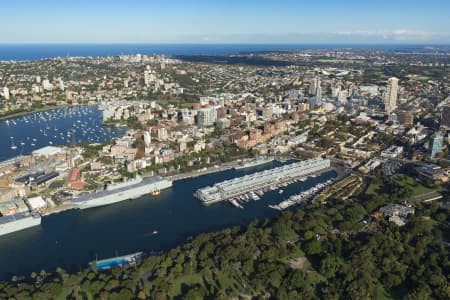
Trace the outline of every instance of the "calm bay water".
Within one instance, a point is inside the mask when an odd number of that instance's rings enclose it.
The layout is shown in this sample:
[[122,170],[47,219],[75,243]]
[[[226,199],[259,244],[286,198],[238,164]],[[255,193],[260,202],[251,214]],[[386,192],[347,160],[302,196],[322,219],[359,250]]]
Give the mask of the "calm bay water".
[[[140,251],[165,250],[182,243],[187,237],[203,232],[213,231],[234,225],[247,224],[255,219],[272,218],[278,215],[278,211],[271,209],[267,205],[278,203],[289,196],[335,176],[334,172],[327,173],[304,182],[300,182],[286,187],[282,196],[276,191],[267,192],[259,201],[252,201],[246,204],[244,209],[238,209],[225,202],[206,207],[201,205],[192,195],[196,189],[224,180],[261,170],[265,167],[258,167],[250,170],[230,170],[175,182],[172,188],[164,191],[157,198],[146,195],[138,199],[126,201],[114,205],[84,210],[72,210],[45,217],[40,226],[6,236],[0,237],[0,279],[9,279],[14,274],[28,275],[33,271],[47,270],[51,271],[61,267],[74,272],[86,267],[88,263],[96,258],[103,258]],[[156,236],[152,234],[153,230],[160,231]],[[265,168],[280,164],[274,163]]]
[[0,121],[0,161],[2,161],[23,154],[29,154],[34,150],[45,146],[54,145],[65,145],[84,141],[89,142],[104,142],[123,135],[126,129],[102,125],[102,113],[97,106],[77,106],[77,107],[57,109],[35,113],[6,120]]

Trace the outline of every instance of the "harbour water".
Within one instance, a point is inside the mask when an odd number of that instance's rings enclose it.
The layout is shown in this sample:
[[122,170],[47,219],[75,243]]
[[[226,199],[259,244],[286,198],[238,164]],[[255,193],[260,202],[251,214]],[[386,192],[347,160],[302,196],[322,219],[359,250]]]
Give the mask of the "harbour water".
[[408,50],[419,48],[423,49],[424,45],[397,45],[349,44],[210,44],[205,44],[0,44],[0,61],[8,61],[12,60],[16,61],[35,60],[59,57],[78,56],[104,56],[119,55],[146,54],[151,55],[155,54],[176,55],[228,55],[243,52],[278,51],[292,51],[312,49],[355,48],[401,49]]
[[126,129],[102,125],[102,113],[97,106],[75,106],[77,107],[55,109],[22,116],[0,121],[0,161],[8,159],[22,154],[24,155],[29,154],[34,150],[42,147],[51,145],[55,146],[81,142],[100,142],[109,141],[114,138],[122,135]]
[[28,275],[32,272],[44,269],[50,272],[60,266],[69,271],[77,271],[88,266],[89,261],[141,251],[156,251],[169,249],[185,241],[187,237],[200,233],[212,231],[235,225],[245,225],[256,219],[272,218],[280,213],[276,210],[269,208],[269,204],[277,204],[287,197],[300,192],[336,176],[335,172],[329,172],[308,180],[283,187],[284,193],[280,195],[277,190],[267,192],[257,201],[250,201],[244,205],[244,209],[235,208],[228,202],[219,203],[206,207],[193,197],[193,193],[199,188],[238,176],[251,173],[279,165],[276,161],[270,164],[246,170],[229,170],[174,182],[173,187],[164,191],[158,196],[145,195],[138,199],[126,201],[114,205],[83,210],[72,210],[44,217],[40,226],[6,236],[0,237],[0,279],[10,279],[12,275]]

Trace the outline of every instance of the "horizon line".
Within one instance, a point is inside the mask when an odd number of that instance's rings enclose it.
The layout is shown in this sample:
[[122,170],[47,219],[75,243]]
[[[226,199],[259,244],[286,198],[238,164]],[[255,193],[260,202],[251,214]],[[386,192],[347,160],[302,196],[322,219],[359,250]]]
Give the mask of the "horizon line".
[[384,43],[378,42],[302,42],[261,42],[191,42],[111,42],[108,41],[102,42],[76,41],[72,42],[57,42],[41,41],[37,42],[33,41],[24,41],[22,42],[0,42],[0,45],[78,45],[143,45],[281,45],[279,46],[287,45],[292,46],[299,45],[390,45],[397,46],[395,45],[404,46],[450,46],[450,42],[440,43],[408,42],[388,42]]

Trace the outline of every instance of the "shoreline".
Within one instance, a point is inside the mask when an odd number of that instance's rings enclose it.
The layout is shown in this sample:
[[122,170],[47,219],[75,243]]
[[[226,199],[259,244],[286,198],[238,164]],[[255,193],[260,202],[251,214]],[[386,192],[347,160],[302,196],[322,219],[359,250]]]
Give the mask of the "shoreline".
[[72,104],[68,104],[66,105],[60,105],[45,107],[28,111],[25,111],[16,113],[9,115],[0,116],[0,121],[3,121],[23,116],[29,115],[35,113],[47,111],[64,108],[69,108],[79,106],[88,106],[93,104],[78,104],[74,105]]
[[[200,169],[184,173],[177,174],[165,177],[167,179],[172,181],[173,183],[187,179],[190,179],[210,174],[216,173],[233,169],[240,163],[237,159],[236,161],[230,162],[223,165],[207,167],[205,171],[204,169]],[[44,212],[40,213],[43,217],[73,209],[78,207],[68,201],[60,205],[46,209]],[[320,175],[332,171],[336,172],[336,179],[339,180],[346,176],[346,172],[342,169],[335,165],[315,173],[315,174]],[[144,178],[147,178],[155,176],[147,176],[143,175]],[[273,159],[275,161],[280,162],[280,160]],[[247,169],[250,169],[258,166],[250,167]]]
[[[5,52],[0,59],[0,63],[23,63],[68,58],[75,58],[88,59],[102,57],[112,57],[122,55],[134,55],[138,53],[146,55],[158,54],[173,57],[181,56],[214,55],[229,56],[238,53],[250,53],[288,51],[295,52],[311,50],[340,49],[353,48],[368,49],[373,48],[383,50],[410,48],[422,48],[428,46],[434,46],[445,47],[449,44],[419,43],[400,44],[392,43],[388,43],[368,44],[363,42],[357,43],[348,43],[344,42],[332,43],[321,42],[313,43],[300,43],[296,42],[286,43],[247,43],[243,42],[231,43],[217,43],[207,44],[199,42],[195,43],[170,43],[148,42],[90,42],[80,43],[66,42],[58,43],[45,42],[41,43],[27,42],[24,43],[16,42],[10,43],[0,43],[0,47],[7,50],[14,49],[52,48],[58,51],[45,54],[31,55],[26,56]],[[179,51],[180,46],[187,49],[183,51]],[[101,49],[93,49],[92,46],[96,47],[101,46]],[[217,53],[218,46],[223,49]],[[137,46],[143,49],[136,51]],[[69,56],[67,52],[72,52]]]
[[[167,179],[172,181],[173,183],[187,179],[190,179],[206,175],[225,171],[233,169],[240,163],[236,160],[222,165],[217,165],[209,167],[205,169],[200,169],[183,173],[173,175],[165,177]],[[48,208],[44,210],[41,214],[42,217],[46,217],[55,214],[63,212],[68,210],[77,209],[77,206],[69,201],[63,202],[63,204]],[[320,175],[331,171],[336,172],[336,180],[339,180],[345,177],[347,174],[346,170],[334,164],[328,168],[315,173],[315,174]],[[156,176],[147,176],[143,175],[144,179],[145,178]],[[255,166],[247,168],[249,169],[260,166],[260,165]],[[274,159],[274,161],[280,162],[280,159]]]
[[[195,170],[183,173],[167,176],[167,178],[173,181],[179,181],[185,179],[193,178],[213,173],[229,170],[234,168],[239,165],[239,159],[219,165],[215,165],[210,167]],[[291,157],[287,157],[281,158],[276,156],[272,156],[273,160],[280,163],[283,163],[290,160],[298,160]],[[245,168],[241,168],[242,170],[246,170],[266,165],[268,164],[266,163],[257,165]]]
[[[66,201],[60,205],[55,207],[50,208],[41,214],[44,222],[45,218],[53,214],[64,213],[68,211],[76,209],[75,205],[72,205],[70,201]],[[179,178],[177,180],[188,179],[188,176],[191,176],[192,180],[196,180],[194,178],[198,176],[206,175],[209,173],[213,173],[220,172],[230,168],[237,163],[236,161],[227,164],[224,168],[216,168],[213,166],[209,168],[207,172],[201,172],[196,174],[192,172],[188,174],[182,174],[183,178]],[[327,173],[325,172],[332,171],[338,173],[337,169],[332,168],[328,168],[317,173],[318,174]],[[217,228],[223,228],[221,227],[212,227],[209,229],[201,232],[211,232],[217,230]],[[153,248],[144,247],[137,250],[142,251],[147,254],[149,249]],[[165,252],[173,246],[166,248],[160,250],[163,252]],[[52,221],[56,220],[59,218],[66,218],[66,215],[62,215]],[[196,235],[200,233],[193,233],[188,235],[189,236]],[[151,229],[160,228],[152,226]],[[109,257],[112,255],[105,255],[105,257]],[[181,243],[186,240],[182,239]],[[70,219],[71,214],[68,214]],[[179,184],[183,184],[180,181]],[[243,224],[249,224],[247,222]],[[177,242],[177,245],[181,244]]]
[[[175,182],[186,179],[194,178],[208,174],[215,173],[232,169],[238,164],[238,161],[233,161],[224,166],[215,167],[215,166],[210,167],[205,170],[201,169],[184,173],[182,173],[166,177],[166,178]],[[41,215],[42,217],[46,217],[51,215],[60,213],[68,210],[77,209],[77,206],[70,202],[71,201],[67,201],[60,205],[49,208],[42,212]],[[145,176],[144,174],[143,178],[154,177],[152,176]],[[91,190],[87,192],[92,192]]]
[[[122,127],[114,127],[120,130],[116,133],[109,133],[103,136],[94,136],[84,135],[83,137],[80,128],[73,139],[59,139],[59,136],[52,137],[52,134],[48,132],[48,136],[44,134],[45,136],[42,135],[42,127],[48,126],[62,128],[69,131],[72,128],[63,122],[67,113],[71,119],[75,116],[69,113],[72,111],[83,110],[98,110],[100,114],[99,103],[90,104],[63,105],[57,106],[51,106],[30,111],[25,111],[12,115],[0,117],[0,122],[5,133],[12,129],[15,140],[25,140],[25,138],[30,141],[25,141],[26,145],[18,146],[11,150],[7,147],[2,148],[2,154],[0,157],[0,164],[3,164],[18,157],[31,155],[33,151],[49,145],[61,147],[69,147],[72,145],[76,145],[81,142],[92,143],[97,143],[111,142],[116,138],[121,137]],[[114,128],[109,125],[103,125],[100,118],[97,124],[99,128],[94,130],[99,131]],[[46,114],[57,116],[49,121],[45,119]],[[34,144],[30,145],[32,136],[38,140],[33,142]],[[41,127],[41,132],[38,132],[36,126]],[[28,131],[33,132],[27,134]],[[92,138],[91,142],[88,138]]]
[[[217,166],[212,166],[205,169],[200,169],[184,173],[177,174],[165,177],[167,179],[172,181],[173,183],[187,179],[190,179],[206,175],[220,172],[233,169],[235,167],[239,164],[238,160],[221,165]],[[63,203],[65,204],[48,209],[42,213],[42,216],[47,216],[69,210],[78,208],[74,204],[70,203]],[[336,172],[338,178],[340,173],[336,167],[331,167],[321,171],[318,174],[320,175],[324,173],[332,171]],[[151,176],[147,176],[143,175],[144,178],[148,178],[156,175]],[[260,166],[262,165],[257,165],[259,166],[249,167],[249,169]],[[280,160],[273,160],[280,162]]]

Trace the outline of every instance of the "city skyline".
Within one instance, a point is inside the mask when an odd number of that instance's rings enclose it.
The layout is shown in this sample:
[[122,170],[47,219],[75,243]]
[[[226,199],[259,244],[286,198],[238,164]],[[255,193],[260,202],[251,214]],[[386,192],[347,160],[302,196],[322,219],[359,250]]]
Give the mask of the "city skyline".
[[2,3],[0,39],[0,250],[0,299],[109,299],[113,300],[152,299],[448,299],[450,207],[450,2],[441,0],[360,1],[239,0],[112,0],[42,1],[18,0]]
[[360,44],[450,44],[450,19],[441,12],[450,11],[450,4],[444,1],[432,0],[425,3],[421,1],[377,1],[366,3],[350,0],[343,5],[336,1],[322,1],[318,3],[304,3],[296,1],[285,1],[281,3],[272,1],[232,1],[211,3],[207,1],[182,1],[176,0],[160,2],[135,0],[126,2],[98,0],[93,3],[84,0],[73,3],[62,3],[52,0],[37,2],[26,0],[3,4],[2,26],[0,28],[0,43],[220,43],[244,43],[305,44],[313,43]]

